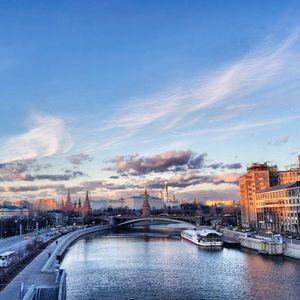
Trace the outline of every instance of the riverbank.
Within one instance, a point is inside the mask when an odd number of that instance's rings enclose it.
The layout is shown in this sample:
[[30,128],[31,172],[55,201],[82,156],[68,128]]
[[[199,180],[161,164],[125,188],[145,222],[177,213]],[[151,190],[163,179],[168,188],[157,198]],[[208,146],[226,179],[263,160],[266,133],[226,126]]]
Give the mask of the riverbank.
[[[265,245],[261,245],[261,240],[248,236],[251,234],[226,229],[222,229],[221,231],[224,236],[235,240],[240,242],[242,247],[248,248],[259,251],[259,252],[264,253],[269,252],[266,249]],[[285,241],[282,245],[282,251],[276,251],[272,249],[269,254],[271,255],[274,254],[281,252],[283,256],[286,256],[291,258],[300,259],[300,245],[295,244],[286,242]],[[273,249],[276,246],[272,245]]]
[[57,254],[60,253],[64,254],[68,247],[74,242],[81,237],[88,234],[104,230],[110,229],[112,226],[97,226],[93,227],[81,229],[74,232],[72,232],[59,238],[51,244],[41,253],[25,268],[0,292],[0,299],[19,299],[30,300],[35,299],[35,295],[40,297],[37,299],[48,299],[46,300],[59,299],[64,300],[66,292],[66,279],[65,272],[62,270],[58,271],[59,264],[59,260],[57,260]]

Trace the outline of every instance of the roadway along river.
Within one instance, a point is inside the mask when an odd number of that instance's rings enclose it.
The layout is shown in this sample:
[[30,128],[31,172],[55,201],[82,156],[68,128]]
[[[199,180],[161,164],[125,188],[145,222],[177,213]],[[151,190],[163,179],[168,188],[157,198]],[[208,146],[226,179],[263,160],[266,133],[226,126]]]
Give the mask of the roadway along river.
[[274,257],[264,256],[252,251],[229,249],[211,251],[199,248],[195,245],[179,238],[180,228],[172,226],[167,228],[153,226],[148,228],[140,229],[136,228],[128,231],[109,233],[105,235],[96,234],[87,236],[79,240],[72,246],[66,255],[62,265],[67,271],[67,300],[114,299],[233,299],[300,299],[300,261],[281,257]]

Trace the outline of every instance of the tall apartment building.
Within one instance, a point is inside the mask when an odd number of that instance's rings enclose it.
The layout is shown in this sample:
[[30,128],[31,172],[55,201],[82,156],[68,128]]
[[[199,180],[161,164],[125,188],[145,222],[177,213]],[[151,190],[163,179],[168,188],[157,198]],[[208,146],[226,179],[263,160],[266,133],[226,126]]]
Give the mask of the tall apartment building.
[[240,189],[241,218],[243,227],[251,227],[256,226],[256,202],[255,204],[256,197],[256,193],[275,185],[278,184],[278,173],[277,166],[268,166],[267,163],[261,164],[255,163],[247,168],[247,173],[239,178]]
[[[264,222],[265,222],[265,215],[263,212],[262,207],[257,205],[256,203],[258,200],[256,198],[257,194],[272,187],[279,185],[285,185],[299,181],[300,181],[300,155],[298,155],[298,160],[299,164],[298,168],[292,168],[288,170],[284,171],[278,171],[277,166],[268,166],[267,163],[261,164],[256,163],[251,165],[247,170],[246,174],[240,177],[240,196],[242,227],[258,226]],[[267,205],[264,209],[268,209]]]

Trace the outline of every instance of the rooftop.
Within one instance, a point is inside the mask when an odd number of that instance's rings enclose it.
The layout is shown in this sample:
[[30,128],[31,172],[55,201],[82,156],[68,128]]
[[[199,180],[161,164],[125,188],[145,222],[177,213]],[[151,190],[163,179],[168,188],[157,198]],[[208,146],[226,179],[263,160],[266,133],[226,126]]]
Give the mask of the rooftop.
[[257,193],[259,193],[273,191],[279,190],[292,188],[296,187],[300,187],[300,181],[295,181],[297,182],[293,182],[285,184],[273,186],[269,188],[263,190]]

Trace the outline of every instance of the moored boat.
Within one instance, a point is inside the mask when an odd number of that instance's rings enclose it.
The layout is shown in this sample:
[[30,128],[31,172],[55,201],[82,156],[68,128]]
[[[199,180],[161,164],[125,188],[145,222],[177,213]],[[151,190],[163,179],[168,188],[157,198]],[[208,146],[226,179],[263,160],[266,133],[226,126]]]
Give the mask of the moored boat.
[[210,229],[204,229],[202,230],[185,230],[181,232],[181,237],[197,245],[205,247],[221,247],[223,246],[223,242],[221,239],[222,234],[214,230]]

